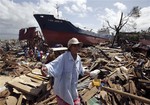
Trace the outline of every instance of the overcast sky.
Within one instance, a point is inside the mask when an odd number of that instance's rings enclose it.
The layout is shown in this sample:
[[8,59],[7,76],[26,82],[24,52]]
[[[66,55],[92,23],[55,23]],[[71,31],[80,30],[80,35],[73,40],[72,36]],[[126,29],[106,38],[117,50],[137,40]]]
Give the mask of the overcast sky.
[[[125,16],[129,13],[134,6],[139,6],[141,9],[141,17],[137,19],[132,19],[135,21],[136,25],[136,30],[145,30],[149,28],[150,26],[150,0],[0,0],[0,37],[3,38],[3,37],[8,38],[14,37],[16,38],[18,37],[19,29],[29,27],[35,26],[39,27],[39,26],[36,20],[34,19],[33,14],[39,13],[42,14],[52,14],[56,16],[54,17],[57,17],[57,13],[56,4],[60,5],[59,6],[59,18],[65,19],[72,22],[73,24],[82,28],[91,29],[96,32],[97,30],[107,26],[106,20],[108,20],[112,26],[117,25],[119,21],[121,12],[123,12]],[[134,30],[130,30],[128,31],[132,31]]]

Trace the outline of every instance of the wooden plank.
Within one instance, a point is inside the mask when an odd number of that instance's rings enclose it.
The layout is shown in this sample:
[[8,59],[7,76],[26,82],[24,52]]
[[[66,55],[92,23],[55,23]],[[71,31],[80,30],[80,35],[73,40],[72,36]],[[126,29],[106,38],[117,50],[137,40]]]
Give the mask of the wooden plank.
[[113,57],[118,61],[121,62],[123,60],[117,56]]
[[57,101],[55,100],[52,101],[47,103],[47,105],[56,105],[57,103]]
[[112,76],[112,75],[116,73],[121,69],[117,68],[109,74],[107,76],[108,78]]
[[36,68],[32,70],[32,73],[38,75],[42,76],[41,69]]
[[[10,91],[6,88],[5,87],[1,87],[0,90],[0,97],[6,97],[10,95]],[[1,104],[0,103],[0,105],[1,105]]]
[[30,87],[32,86],[22,84],[18,82],[14,82],[16,81],[12,82],[8,82],[7,84],[15,88],[16,88],[16,89],[31,95],[36,96],[39,94],[42,88],[40,87],[36,88]]
[[79,83],[83,81],[89,77],[87,74],[86,76],[85,76],[78,80],[78,84]]
[[96,87],[93,87],[92,89],[87,92],[82,96],[81,96],[84,102],[86,102],[99,91],[98,90]]
[[111,59],[102,49],[98,46],[95,47],[98,48],[103,55],[109,60],[111,60]]
[[17,81],[23,84],[27,84],[33,86],[33,87],[37,87],[41,85],[42,83],[42,81],[37,81],[34,79],[32,79],[32,78],[25,75],[23,75],[18,78],[14,78],[18,80]]
[[106,91],[114,93],[114,92],[118,94],[132,98],[139,101],[140,102],[146,103],[150,105],[150,99],[143,97],[132,94],[126,92],[122,92],[122,91],[111,88],[107,87],[102,87],[102,89],[104,89]]
[[22,103],[23,95],[21,94],[18,100],[17,105],[22,105]]
[[129,89],[130,93],[136,95],[137,90],[135,84],[132,80],[129,80]]
[[106,65],[102,67],[105,69],[113,72],[114,70],[114,69],[109,67]]
[[37,87],[41,85],[42,85],[43,82],[39,80],[35,79],[32,78],[25,75],[20,75],[22,76],[17,77],[10,81],[8,82],[18,82],[25,85],[31,85],[31,87]]
[[13,96],[8,96],[6,100],[6,104],[9,105],[16,105],[17,101],[17,98]]
[[90,90],[87,88],[86,88],[81,91],[79,91],[79,94],[82,96],[83,95],[88,91]]
[[26,75],[35,79],[41,80],[42,81],[46,79],[46,77],[45,77],[31,73],[30,73],[26,74]]
[[52,95],[45,100],[37,104],[38,105],[43,105],[44,103],[44,105],[50,101],[55,99],[56,97],[56,95],[52,94],[54,95]]
[[103,100],[107,101],[105,100],[108,100],[108,95],[106,91],[101,90],[100,92],[100,96]]
[[137,80],[142,83],[146,83],[150,84],[150,81],[149,80],[139,79]]

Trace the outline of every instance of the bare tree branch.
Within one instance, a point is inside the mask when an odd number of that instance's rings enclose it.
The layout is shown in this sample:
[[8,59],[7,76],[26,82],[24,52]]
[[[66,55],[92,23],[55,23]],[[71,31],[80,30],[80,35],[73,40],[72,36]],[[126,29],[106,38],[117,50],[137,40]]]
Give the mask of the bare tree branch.
[[116,29],[114,28],[110,25],[109,21],[106,21],[109,27],[110,28],[114,30]]

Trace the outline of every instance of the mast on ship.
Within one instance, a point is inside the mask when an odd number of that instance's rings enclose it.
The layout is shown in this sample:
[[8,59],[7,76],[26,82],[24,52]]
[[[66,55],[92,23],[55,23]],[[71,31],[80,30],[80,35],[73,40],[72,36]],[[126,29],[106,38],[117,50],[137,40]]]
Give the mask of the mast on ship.
[[57,14],[57,18],[59,18],[59,6],[60,5],[56,4]]

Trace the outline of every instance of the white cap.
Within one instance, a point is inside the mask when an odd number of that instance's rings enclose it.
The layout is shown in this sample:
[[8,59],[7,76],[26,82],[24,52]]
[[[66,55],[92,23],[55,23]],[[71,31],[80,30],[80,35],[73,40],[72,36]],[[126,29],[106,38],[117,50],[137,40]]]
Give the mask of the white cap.
[[82,48],[83,44],[82,42],[79,42],[77,38],[71,38],[68,42],[68,48],[73,44],[79,44],[80,48],[81,46]]

